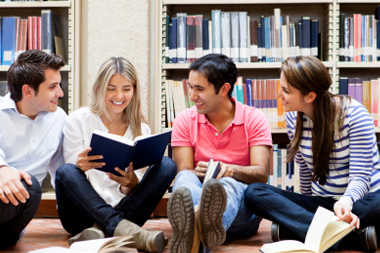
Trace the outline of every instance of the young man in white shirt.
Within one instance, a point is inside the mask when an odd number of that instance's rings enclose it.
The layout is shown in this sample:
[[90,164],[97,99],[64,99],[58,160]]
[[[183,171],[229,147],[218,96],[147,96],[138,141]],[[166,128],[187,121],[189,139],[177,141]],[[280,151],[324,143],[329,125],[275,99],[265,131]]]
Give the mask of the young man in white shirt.
[[55,170],[64,163],[61,150],[62,130],[67,114],[58,106],[58,99],[64,95],[60,86],[61,80],[59,69],[64,66],[64,62],[60,56],[52,55],[36,50],[31,50],[20,54],[10,67],[7,74],[9,93],[4,97],[0,97],[0,249],[15,245],[24,229],[36,213],[41,199],[41,183],[49,171],[54,183]]

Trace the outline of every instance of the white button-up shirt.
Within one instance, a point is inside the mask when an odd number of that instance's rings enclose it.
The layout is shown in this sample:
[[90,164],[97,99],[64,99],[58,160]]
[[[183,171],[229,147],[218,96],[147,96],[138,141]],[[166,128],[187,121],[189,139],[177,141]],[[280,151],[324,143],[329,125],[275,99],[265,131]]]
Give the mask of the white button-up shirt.
[[62,151],[62,144],[63,136],[62,131],[67,115],[60,107],[54,112],[40,112],[34,120],[18,112],[15,102],[10,97],[9,93],[4,97],[0,97],[0,166],[8,166],[15,170],[23,170],[36,177],[41,184],[48,171],[50,172],[53,186],[54,186],[55,172],[64,163]]

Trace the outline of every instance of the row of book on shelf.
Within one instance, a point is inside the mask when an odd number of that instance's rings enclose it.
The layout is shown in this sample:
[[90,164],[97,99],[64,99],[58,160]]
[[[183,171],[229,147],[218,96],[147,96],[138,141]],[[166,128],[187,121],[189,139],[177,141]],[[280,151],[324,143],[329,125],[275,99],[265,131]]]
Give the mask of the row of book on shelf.
[[[243,77],[239,77],[235,85],[232,95],[236,100],[244,104],[255,107],[263,111],[267,115],[271,128],[281,128],[285,127],[284,111],[283,110],[282,100],[277,98],[277,94],[280,88],[279,79],[267,79],[269,80],[262,79],[258,80],[254,79],[246,79],[244,84],[243,81]],[[194,105],[191,101],[189,97],[188,85],[187,84],[188,80],[184,79],[182,81],[166,80],[165,85],[165,94],[163,94],[166,98],[164,101],[166,102],[165,107],[166,113],[162,114],[167,118],[162,119],[163,127],[171,127],[176,116],[182,111]]]
[[[286,128],[282,100],[277,97],[280,87],[279,79],[247,79],[243,83],[243,76],[238,78],[233,90],[232,95],[236,100],[246,105],[255,107],[263,111],[267,116],[271,128]],[[362,78],[353,78],[341,77],[339,80],[339,94],[348,95],[364,105],[367,109],[374,121],[375,127],[379,126],[380,117],[379,89],[380,78],[364,82]],[[166,103],[163,107],[165,111],[163,114],[162,123],[162,127],[172,127],[175,117],[182,111],[194,105],[190,99],[188,87],[188,80],[184,79],[180,81],[170,80],[166,80],[162,95],[166,98],[162,100]]]
[[5,96],[8,92],[8,86],[7,81],[0,81],[0,96]]
[[379,111],[380,111],[379,94],[380,90],[379,88],[380,78],[367,81],[364,81],[363,78],[354,78],[340,77],[339,82],[339,94],[348,95],[364,105],[370,114],[374,122],[375,127],[379,127],[380,116]]
[[259,20],[251,20],[246,12],[224,12],[220,10],[211,10],[211,20],[202,17],[204,15],[187,15],[187,13],[177,13],[176,17],[165,16],[165,28],[166,34],[164,35],[165,49],[165,63],[190,63],[206,54],[213,53],[221,53],[231,58],[236,62],[280,62],[289,57],[310,55],[315,56],[321,59],[321,45],[318,20],[314,20],[309,16],[301,16],[299,20],[292,23],[288,14],[284,19],[281,15],[281,10],[277,7],[274,11],[274,15],[269,17],[261,16]]
[[346,17],[345,13],[341,13],[339,19],[339,49],[339,61],[354,62],[371,62],[380,61],[380,24],[378,12],[379,12],[379,8],[377,8],[374,15],[353,14],[352,17]]
[[273,144],[271,151],[273,151],[270,161],[270,174],[268,180],[268,184],[286,190],[294,192],[300,192],[299,184],[300,186],[299,168],[298,164],[294,160],[287,162],[287,148],[279,148],[278,144]]
[[41,10],[41,16],[30,16],[25,19],[17,16],[0,17],[0,24],[1,34],[0,45],[1,53],[0,58],[1,65],[11,65],[14,60],[24,51],[33,49],[42,50],[48,53],[55,53],[61,55],[66,62],[65,44],[63,38],[63,34],[60,15],[55,13],[50,10]]

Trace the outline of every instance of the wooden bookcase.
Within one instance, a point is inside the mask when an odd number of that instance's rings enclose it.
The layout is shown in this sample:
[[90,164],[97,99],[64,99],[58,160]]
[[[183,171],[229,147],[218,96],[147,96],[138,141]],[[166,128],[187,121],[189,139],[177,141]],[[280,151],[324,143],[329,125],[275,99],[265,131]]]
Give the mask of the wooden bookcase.
[[[46,1],[24,2],[0,2],[0,16],[19,16],[22,18],[26,18],[29,16],[41,16],[41,10],[49,9],[56,13],[60,14],[63,28],[63,32],[68,62],[66,64],[61,70],[62,82],[62,87],[65,94],[63,98],[59,100],[59,104],[68,114],[79,107],[79,100],[80,96],[79,91],[79,68],[80,64],[79,49],[79,44],[80,26],[79,22],[80,8],[80,0],[66,0],[64,1]],[[0,80],[6,80],[9,66],[0,66]]]
[[[151,87],[155,91],[151,93],[155,97],[150,101],[154,103],[153,110],[150,115],[154,118],[153,130],[160,133],[163,129],[165,117],[165,81],[168,79],[180,81],[188,76],[188,68],[189,64],[165,63],[165,16],[168,15],[175,17],[177,13],[183,12],[189,15],[202,14],[204,18],[211,19],[211,10],[218,9],[225,11],[246,11],[251,20],[259,20],[260,15],[269,16],[274,14],[274,8],[281,8],[281,16],[289,15],[292,22],[297,21],[302,15],[307,15],[319,20],[319,30],[322,36],[322,61],[329,70],[333,81],[331,88],[331,92],[335,94],[338,93],[340,75],[358,77],[363,76],[380,77],[380,62],[361,63],[345,62],[339,62],[339,17],[340,11],[345,12],[347,16],[353,13],[373,14],[380,1],[368,0],[358,1],[346,0],[237,0],[159,0],[158,5],[156,9],[157,13],[158,31],[156,41],[158,44],[156,50],[156,69],[154,70],[156,74]],[[282,63],[276,62],[267,63],[257,62],[255,63],[236,63],[239,71],[239,76],[243,76],[244,80],[248,78],[259,79],[279,78],[279,69]],[[286,139],[281,136],[276,135],[285,135],[285,129],[273,128],[272,133],[273,139]],[[376,128],[376,133],[380,134],[380,128]]]

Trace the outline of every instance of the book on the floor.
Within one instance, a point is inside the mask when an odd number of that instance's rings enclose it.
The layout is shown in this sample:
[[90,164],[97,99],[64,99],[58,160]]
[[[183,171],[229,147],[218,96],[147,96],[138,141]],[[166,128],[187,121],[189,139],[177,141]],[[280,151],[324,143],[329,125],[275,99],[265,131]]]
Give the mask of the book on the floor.
[[342,221],[338,221],[334,213],[322,207],[319,207],[313,218],[312,222],[306,234],[305,243],[300,242],[295,240],[286,240],[278,242],[273,243],[265,244],[261,247],[260,251],[264,253],[306,252],[321,253],[325,251],[350,232],[355,228],[351,227],[348,222]]
[[132,236],[122,236],[118,237],[115,237],[99,239],[83,241],[73,243],[69,248],[57,247],[53,247],[45,248],[27,252],[30,253],[67,253],[65,252],[72,253],[112,253],[116,252],[123,253],[138,253],[137,249],[135,249],[135,242]]
[[95,161],[101,162],[105,162],[105,166],[98,169],[105,172],[109,172],[119,176],[121,175],[114,169],[117,167],[123,170],[128,167],[130,162],[133,162],[133,168],[136,170],[154,164],[160,163],[168,143],[171,137],[171,131],[147,136],[139,136],[134,139],[134,141],[129,140],[121,136],[100,131],[95,130],[93,133],[90,145],[92,149],[87,155],[102,155],[103,159]]
[[208,180],[210,180],[212,178],[216,178],[219,173],[221,170],[221,168],[220,161],[213,161],[213,159],[210,159],[208,165],[203,182],[204,185]]

